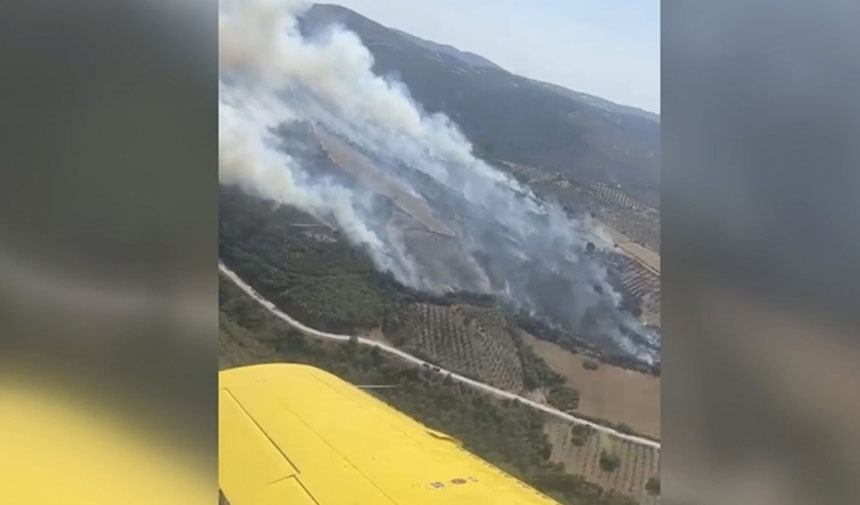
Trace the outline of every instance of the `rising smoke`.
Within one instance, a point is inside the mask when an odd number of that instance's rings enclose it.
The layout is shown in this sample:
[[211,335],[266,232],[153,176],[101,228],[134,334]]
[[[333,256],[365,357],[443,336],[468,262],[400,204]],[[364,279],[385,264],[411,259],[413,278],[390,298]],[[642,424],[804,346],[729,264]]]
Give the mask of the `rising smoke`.
[[[285,125],[302,124],[342,139],[393,178],[406,183],[408,193],[427,201],[438,218],[453,232],[470,265],[480,265],[487,289],[541,317],[650,363],[658,360],[659,337],[620,307],[621,297],[611,285],[599,251],[612,244],[583,220],[569,217],[560,207],[540,201],[529,189],[472,155],[471,144],[445,115],[425,113],[401,83],[372,74],[373,58],[357,36],[337,25],[311,35],[302,34],[297,17],[310,5],[292,0],[221,0],[219,14],[220,101],[219,106],[220,163],[219,176],[222,183],[235,184],[254,195],[297,207],[334,223],[355,243],[366,249],[379,269],[389,271],[402,283],[425,290],[476,289],[436,275],[418,256],[421,246],[410,245],[399,230],[382,222],[371,190],[321,172],[304,150],[290,143]],[[598,253],[585,252],[589,241],[597,246]]]

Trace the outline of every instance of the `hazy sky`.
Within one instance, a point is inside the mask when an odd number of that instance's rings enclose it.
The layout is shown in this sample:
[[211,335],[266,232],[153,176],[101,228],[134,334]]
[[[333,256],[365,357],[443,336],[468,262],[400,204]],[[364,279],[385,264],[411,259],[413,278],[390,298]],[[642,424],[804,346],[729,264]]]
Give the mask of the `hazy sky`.
[[652,0],[329,0],[350,8],[384,25],[397,28],[423,38],[450,45],[485,56],[509,71],[655,112],[660,111],[660,0]]

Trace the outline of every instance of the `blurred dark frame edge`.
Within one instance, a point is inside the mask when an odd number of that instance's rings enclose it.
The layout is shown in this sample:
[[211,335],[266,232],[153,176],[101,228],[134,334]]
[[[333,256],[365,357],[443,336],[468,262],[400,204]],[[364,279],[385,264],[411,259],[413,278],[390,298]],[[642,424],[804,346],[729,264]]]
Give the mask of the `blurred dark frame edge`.
[[3,166],[0,200],[0,362],[3,377],[15,384],[38,383],[107,416],[155,446],[166,447],[211,482],[213,503],[217,493],[217,164],[218,160],[217,61],[217,2],[59,1],[7,2],[0,9],[0,63],[5,71],[0,86],[5,105],[0,120],[0,158]]
[[860,283],[860,213],[855,194],[860,185],[858,142],[860,7],[856,2],[748,1],[713,2],[664,0],[662,4],[662,380],[662,500],[663,504],[778,503],[860,503],[856,482],[860,474],[860,408],[855,397],[860,378],[860,314],[856,309]]

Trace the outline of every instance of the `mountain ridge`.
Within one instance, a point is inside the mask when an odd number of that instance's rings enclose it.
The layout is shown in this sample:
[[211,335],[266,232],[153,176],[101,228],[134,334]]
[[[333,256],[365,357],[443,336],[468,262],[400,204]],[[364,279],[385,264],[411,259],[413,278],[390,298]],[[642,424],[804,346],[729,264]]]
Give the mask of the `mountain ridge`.
[[443,113],[454,121],[475,147],[476,153],[491,161],[510,161],[557,172],[577,181],[617,184],[628,194],[654,208],[659,208],[659,187],[660,123],[658,115],[556,85],[513,74],[484,58],[476,60],[463,51],[386,27],[347,8],[331,4],[315,4],[300,18],[300,27],[305,34],[321,32],[333,24],[339,24],[357,35],[374,57],[374,73],[404,82],[413,98],[427,113]]

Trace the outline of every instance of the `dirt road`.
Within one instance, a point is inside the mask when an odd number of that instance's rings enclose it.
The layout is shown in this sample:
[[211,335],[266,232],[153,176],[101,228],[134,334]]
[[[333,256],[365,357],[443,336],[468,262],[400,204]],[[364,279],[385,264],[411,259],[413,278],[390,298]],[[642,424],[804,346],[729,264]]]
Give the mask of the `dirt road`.
[[415,365],[433,368],[446,375],[451,379],[488,393],[500,398],[514,400],[569,422],[587,425],[597,430],[614,436],[620,439],[655,448],[660,448],[660,443],[649,439],[620,432],[612,428],[579,418],[546,405],[498,388],[482,383],[429,363],[392,346],[373,340],[358,336],[327,333],[311,328],[296,320],[280,310],[271,302],[258,293],[229,268],[219,261],[219,271],[272,314],[307,335],[337,341],[348,341],[354,337],[358,344],[376,347],[383,351]]

